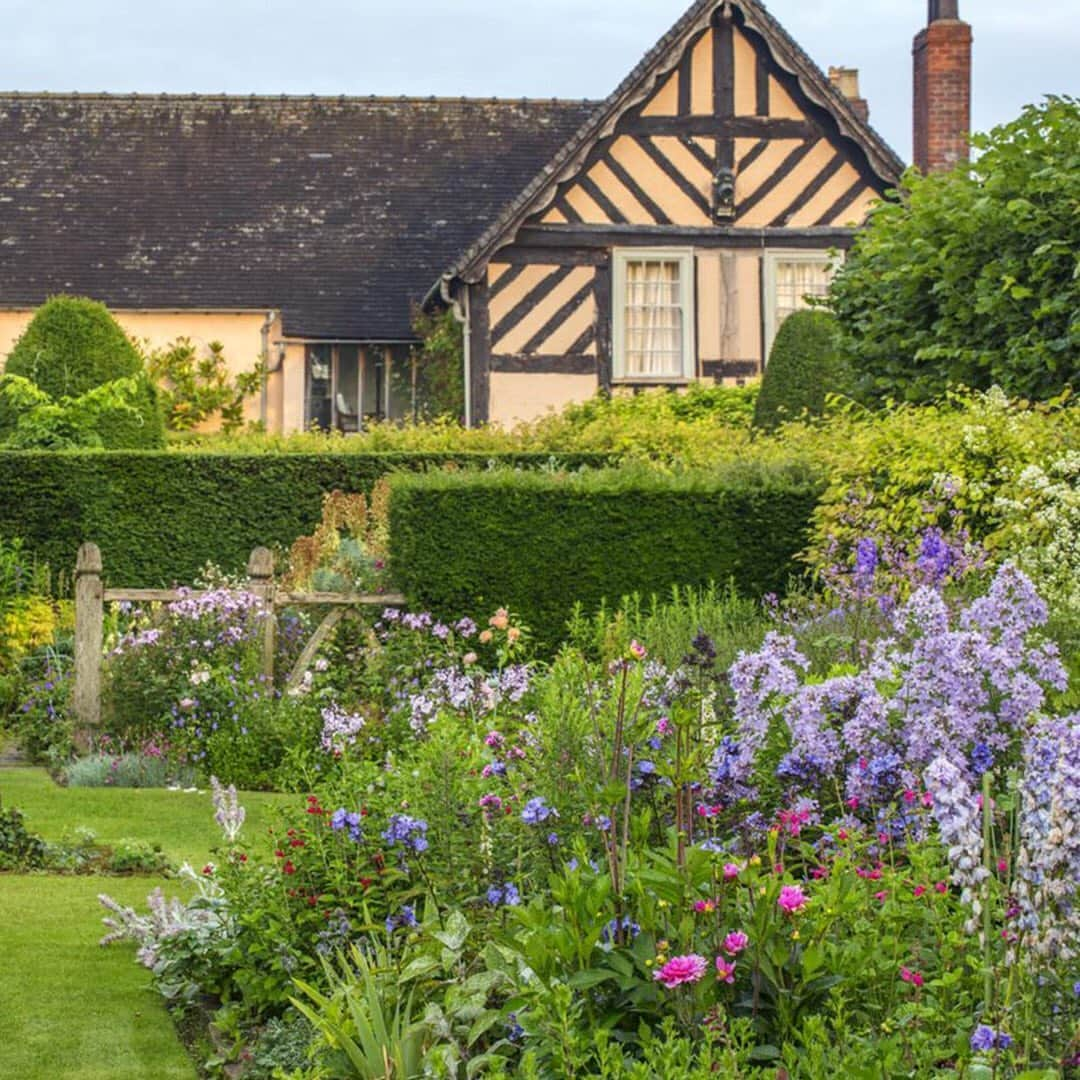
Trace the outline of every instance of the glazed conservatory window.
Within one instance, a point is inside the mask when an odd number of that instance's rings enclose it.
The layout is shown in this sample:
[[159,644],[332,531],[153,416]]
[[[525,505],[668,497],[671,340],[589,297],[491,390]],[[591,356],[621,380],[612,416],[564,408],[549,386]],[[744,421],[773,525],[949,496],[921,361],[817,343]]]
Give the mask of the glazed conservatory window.
[[826,296],[834,272],[840,260],[839,256],[831,252],[790,251],[767,253],[765,259],[764,287],[765,291],[765,354],[766,362],[777,332],[787,317],[794,312],[810,306],[809,298]]
[[616,250],[614,258],[614,325],[613,330],[614,378],[627,381],[682,381],[694,377],[693,252],[681,249]]

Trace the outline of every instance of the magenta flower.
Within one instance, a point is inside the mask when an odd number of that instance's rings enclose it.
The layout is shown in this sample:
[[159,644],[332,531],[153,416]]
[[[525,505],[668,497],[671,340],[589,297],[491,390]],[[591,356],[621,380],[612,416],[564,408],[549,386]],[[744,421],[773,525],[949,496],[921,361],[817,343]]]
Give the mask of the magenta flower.
[[787,914],[792,915],[802,910],[808,904],[808,898],[799,886],[784,886],[781,890],[777,903],[780,908]]
[[734,961],[729,962],[722,957],[717,957],[715,964],[717,973],[718,980],[730,984],[734,983],[735,977],[736,966]]
[[734,932],[728,934],[724,940],[722,948],[724,952],[733,957],[737,955],[746,949],[749,943],[749,938],[744,932]]
[[630,654],[635,660],[645,660],[648,654],[646,648],[637,641],[633,640],[629,647]]
[[694,954],[672,958],[654,973],[654,979],[660,982],[667,989],[673,989],[683,984],[697,983],[704,976],[707,966],[707,962],[704,957]]
[[723,868],[723,874],[725,882],[730,882],[738,878],[738,877],[741,872],[741,868],[737,865],[732,863],[727,863]]

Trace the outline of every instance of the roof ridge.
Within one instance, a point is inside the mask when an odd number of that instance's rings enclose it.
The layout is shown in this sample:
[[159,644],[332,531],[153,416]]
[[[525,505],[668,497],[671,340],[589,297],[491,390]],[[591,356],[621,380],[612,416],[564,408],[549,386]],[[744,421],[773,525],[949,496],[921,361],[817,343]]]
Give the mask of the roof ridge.
[[559,97],[514,97],[459,95],[300,94],[242,93],[186,93],[43,91],[0,90],[0,101],[86,101],[178,103],[294,103],[298,102],[420,104],[457,103],[512,106],[526,104],[599,105],[603,99]]

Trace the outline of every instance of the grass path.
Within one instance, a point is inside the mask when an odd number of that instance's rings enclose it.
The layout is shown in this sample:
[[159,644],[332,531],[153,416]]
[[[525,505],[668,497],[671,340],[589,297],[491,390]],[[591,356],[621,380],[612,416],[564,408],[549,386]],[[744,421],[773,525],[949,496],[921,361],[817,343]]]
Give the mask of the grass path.
[[[132,947],[100,947],[102,909],[95,898],[101,891],[137,908],[143,907],[146,895],[159,883],[168,891],[177,884],[157,879],[0,875],[0,1077],[26,1080],[194,1080],[195,1072],[145,971],[134,962]],[[101,843],[136,838],[160,844],[171,859],[202,865],[220,839],[208,795],[154,790],[58,788],[40,768],[0,768],[0,801],[23,809],[28,827],[55,842],[81,825],[94,831]],[[277,795],[246,795],[241,799],[249,814],[244,833],[251,838],[267,826]]]

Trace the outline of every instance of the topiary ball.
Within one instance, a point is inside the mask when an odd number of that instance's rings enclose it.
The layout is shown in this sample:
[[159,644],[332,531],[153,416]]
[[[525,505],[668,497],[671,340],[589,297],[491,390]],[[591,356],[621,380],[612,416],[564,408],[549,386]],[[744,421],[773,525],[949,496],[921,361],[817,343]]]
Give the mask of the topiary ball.
[[754,427],[773,431],[783,423],[797,418],[805,413],[813,416],[823,414],[827,395],[831,393],[847,393],[850,387],[850,377],[838,351],[838,329],[835,317],[824,311],[804,310],[790,314],[780,328],[772,347],[755,407]]
[[142,371],[142,359],[137,349],[105,306],[90,299],[56,295],[40,307],[8,356],[5,368],[6,374],[23,376],[55,400],[67,397],[77,397],[107,382],[135,376]]

